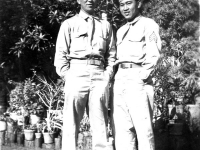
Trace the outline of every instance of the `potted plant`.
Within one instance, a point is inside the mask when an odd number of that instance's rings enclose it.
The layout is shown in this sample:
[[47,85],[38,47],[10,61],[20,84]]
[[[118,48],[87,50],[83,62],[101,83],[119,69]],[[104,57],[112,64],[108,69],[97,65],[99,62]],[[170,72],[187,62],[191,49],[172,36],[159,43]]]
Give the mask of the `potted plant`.
[[41,138],[42,136],[43,125],[41,121],[37,123],[36,126],[37,129],[35,133],[35,137],[37,138]]
[[49,121],[47,117],[43,123],[43,131],[42,132],[44,140],[44,143],[48,144],[53,143],[54,143],[55,134],[54,129],[55,129],[50,120]]
[[183,101],[186,105],[185,110],[186,114],[188,114],[187,121],[191,132],[192,132],[198,128],[198,132],[200,132],[200,125],[198,119],[199,121],[200,115],[200,105],[195,104],[197,103],[196,99],[198,95],[200,92],[200,83],[199,85],[200,77],[200,51],[187,51],[183,56],[181,66],[181,71],[183,78],[182,83],[181,83],[184,87],[185,88]]
[[[198,105],[194,105],[195,103],[195,96],[200,90],[199,80],[200,78],[200,52],[195,50],[187,49],[183,51],[177,50],[167,51],[163,52],[154,72],[155,82],[155,98],[156,108],[155,123],[160,118],[164,120],[166,125],[170,124],[171,129],[170,132],[182,133],[177,130],[183,128],[182,127],[186,126],[190,128],[191,134],[195,130],[200,129],[200,125],[198,121],[200,116],[200,108]],[[175,115],[178,119],[174,119]]]
[[41,84],[40,83],[41,88],[40,89],[37,93],[40,99],[47,108],[47,115],[44,122],[43,123],[43,132],[44,142],[47,143],[53,143],[54,141],[55,132],[62,129],[62,116],[63,118],[62,112],[64,100],[64,95],[62,83],[60,84],[55,84],[53,81],[47,82],[47,80],[40,77],[38,77],[38,81],[39,80]]
[[35,133],[37,128],[36,125],[28,125],[24,126],[24,132],[25,140],[29,141],[33,141],[35,137]]
[[37,131],[36,129],[35,136],[35,148],[41,148],[42,146],[42,132],[43,126],[42,121],[39,121],[36,125]]
[[[28,114],[29,118],[30,116],[30,121],[32,124],[36,124],[41,118],[39,117],[44,113],[44,109],[41,102],[40,103],[39,98],[37,94],[36,94],[39,89],[39,86],[35,84],[34,80],[34,76],[31,78],[29,78],[22,82],[19,82],[9,81],[10,84],[14,86],[14,87],[10,92],[9,96],[10,98],[9,102],[10,108],[9,106],[8,112],[9,112],[11,117],[17,120],[17,119],[22,118],[24,117],[24,113]],[[14,116],[13,113],[18,113]],[[23,117],[18,117],[21,116]],[[13,115],[14,117],[12,117]]]
[[187,50],[182,52],[177,50],[176,52],[174,49],[174,53],[169,54],[167,53],[163,53],[162,56],[158,62],[158,63],[154,72],[155,82],[155,95],[156,103],[160,103],[158,104],[162,107],[161,110],[163,114],[164,108],[167,104],[179,105],[181,103],[182,105],[195,104],[194,100],[194,96],[200,91],[200,87],[199,83],[200,79],[200,53],[199,51],[191,50]]

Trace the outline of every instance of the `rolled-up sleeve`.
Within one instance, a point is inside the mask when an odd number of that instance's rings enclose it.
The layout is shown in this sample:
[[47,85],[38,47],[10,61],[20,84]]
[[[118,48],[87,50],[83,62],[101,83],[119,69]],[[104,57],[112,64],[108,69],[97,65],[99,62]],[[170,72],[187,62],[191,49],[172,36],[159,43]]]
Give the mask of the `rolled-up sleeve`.
[[114,36],[112,28],[112,26],[108,23],[107,22],[108,36],[106,43],[106,47],[105,60],[105,69],[109,76],[110,77],[112,77],[113,73],[113,67],[116,60],[116,45]]
[[69,68],[69,60],[67,58],[68,53],[69,55],[70,39],[70,27],[68,23],[66,22],[68,21],[64,21],[61,26],[58,34],[56,45],[56,49],[54,63],[55,68],[56,66],[56,71],[59,76],[64,77],[64,76],[66,72]]
[[153,71],[155,64],[156,66],[157,60],[158,60],[160,56],[161,46],[161,40],[159,34],[159,26],[153,21],[151,21],[145,29],[145,43],[146,41],[145,53],[146,53],[144,62],[142,64],[143,68],[144,68],[142,72],[141,73],[142,79],[147,79],[152,71]]

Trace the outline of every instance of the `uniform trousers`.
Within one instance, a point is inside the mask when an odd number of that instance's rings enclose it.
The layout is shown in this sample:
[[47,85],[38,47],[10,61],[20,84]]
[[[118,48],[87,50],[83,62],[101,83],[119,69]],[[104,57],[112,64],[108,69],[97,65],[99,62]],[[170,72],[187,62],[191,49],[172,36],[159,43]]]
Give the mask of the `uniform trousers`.
[[136,143],[136,134],[138,141],[138,150],[155,150],[154,141],[154,137],[151,119],[150,110],[151,109],[148,100],[146,92],[144,88],[144,83],[140,77],[141,67],[134,68],[127,68],[125,69],[119,68],[115,76],[114,87],[113,92],[113,116],[114,130],[115,146],[116,150],[137,150]]
[[86,106],[89,110],[89,116],[92,135],[92,144],[93,150],[106,150],[107,138],[106,126],[107,122],[107,107],[108,103],[107,100],[106,95],[108,88],[107,89],[108,80],[106,79],[103,66],[99,66],[83,64],[70,64],[70,69],[66,72],[65,79],[65,98],[63,114],[63,130],[62,137],[63,135],[62,144],[62,150],[76,150],[78,133],[81,119],[82,120]]
[[150,107],[151,122],[152,120],[153,122],[153,118],[154,106],[154,89],[153,85],[149,84],[145,84],[144,87],[145,90],[147,94],[148,100]]

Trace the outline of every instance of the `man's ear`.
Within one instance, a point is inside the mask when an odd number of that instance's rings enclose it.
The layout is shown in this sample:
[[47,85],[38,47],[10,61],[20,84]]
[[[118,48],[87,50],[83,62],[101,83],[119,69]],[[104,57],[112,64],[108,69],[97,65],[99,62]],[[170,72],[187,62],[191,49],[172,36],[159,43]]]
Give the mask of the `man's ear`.
[[80,4],[80,0],[77,0],[77,3]]
[[138,8],[140,9],[142,6],[144,0],[139,0],[138,3]]

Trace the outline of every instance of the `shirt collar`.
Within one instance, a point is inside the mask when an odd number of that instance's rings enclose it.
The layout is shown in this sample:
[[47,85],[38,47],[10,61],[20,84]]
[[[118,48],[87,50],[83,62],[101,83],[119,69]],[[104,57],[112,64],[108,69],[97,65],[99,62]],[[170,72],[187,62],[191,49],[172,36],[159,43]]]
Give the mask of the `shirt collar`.
[[96,18],[94,19],[98,20],[98,17],[94,16],[88,14],[82,10],[80,10],[79,15],[79,17],[83,18],[85,20],[89,17]]
[[86,19],[91,16],[89,15],[82,10],[80,10],[79,14],[79,18],[80,17],[84,19]]
[[142,16],[140,15],[138,15],[133,21],[129,22],[127,22],[127,25],[132,25],[138,21],[138,19],[139,21]]

